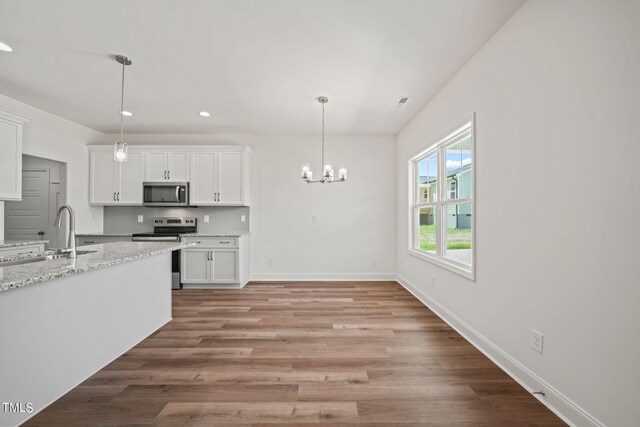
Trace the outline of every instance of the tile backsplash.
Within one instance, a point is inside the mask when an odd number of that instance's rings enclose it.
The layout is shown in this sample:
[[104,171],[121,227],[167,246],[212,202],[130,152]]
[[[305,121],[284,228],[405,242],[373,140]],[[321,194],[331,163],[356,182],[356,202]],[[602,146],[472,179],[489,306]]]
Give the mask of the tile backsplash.
[[[157,217],[196,217],[198,221],[197,226],[198,232],[209,233],[240,233],[249,232],[250,212],[250,207],[200,207],[196,208],[166,207],[136,207],[104,206],[104,221],[103,232],[108,233],[136,233],[153,231],[153,220]],[[143,215],[143,223],[138,222],[138,215]],[[204,215],[209,215],[209,223],[204,222]],[[241,222],[241,215],[245,215],[245,222]]]

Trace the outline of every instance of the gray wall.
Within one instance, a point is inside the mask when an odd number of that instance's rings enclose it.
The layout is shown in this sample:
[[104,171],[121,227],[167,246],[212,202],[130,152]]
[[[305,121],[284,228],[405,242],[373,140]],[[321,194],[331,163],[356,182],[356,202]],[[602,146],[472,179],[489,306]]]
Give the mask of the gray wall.
[[[198,221],[198,231],[208,233],[243,233],[249,231],[250,207],[204,207],[192,208],[142,207],[131,207],[109,206],[104,208],[104,224],[103,229],[105,233],[134,233],[152,231],[154,217],[196,217]],[[143,215],[144,219],[142,223],[137,222],[138,215]],[[204,222],[204,215],[209,215],[209,223]],[[245,222],[241,222],[242,214],[246,217]]]

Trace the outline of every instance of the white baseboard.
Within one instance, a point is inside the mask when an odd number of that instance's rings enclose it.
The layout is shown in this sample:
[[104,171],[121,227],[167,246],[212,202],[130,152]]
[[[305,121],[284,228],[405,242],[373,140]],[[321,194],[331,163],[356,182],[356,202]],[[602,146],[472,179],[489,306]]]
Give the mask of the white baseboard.
[[276,273],[272,274],[252,274],[250,281],[395,281],[397,277],[395,273],[339,273],[335,274],[315,273],[302,274],[292,273]]
[[482,335],[472,327],[400,275],[396,275],[396,280],[412,294],[450,326],[454,329],[528,391],[543,391],[545,396],[535,395],[541,402],[568,424],[574,426],[581,426],[604,427],[605,425],[559,391],[553,387],[499,347]]

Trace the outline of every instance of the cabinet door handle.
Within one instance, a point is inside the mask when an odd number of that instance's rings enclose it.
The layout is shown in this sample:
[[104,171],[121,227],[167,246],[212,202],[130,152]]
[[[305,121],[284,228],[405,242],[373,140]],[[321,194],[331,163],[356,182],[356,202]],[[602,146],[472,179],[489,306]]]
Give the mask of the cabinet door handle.
[[117,192],[117,201],[120,201],[120,192]]
[[220,241],[220,243],[224,244],[228,244],[231,242],[229,241]]
[[164,174],[164,179],[167,179],[167,172],[165,169]]
[[114,192],[113,195],[113,200],[116,201],[116,192]]
[[170,179],[170,169],[169,171],[168,169],[167,174],[168,179]]
[[91,244],[95,243],[95,241],[91,241],[85,240],[84,243],[87,244]]

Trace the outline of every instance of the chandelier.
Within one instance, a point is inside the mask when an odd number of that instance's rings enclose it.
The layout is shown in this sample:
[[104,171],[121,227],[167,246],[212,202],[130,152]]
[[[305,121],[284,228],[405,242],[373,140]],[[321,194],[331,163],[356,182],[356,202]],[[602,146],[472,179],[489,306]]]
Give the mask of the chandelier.
[[334,180],[334,171],[332,162],[328,161],[325,162],[325,105],[328,101],[328,98],[324,96],[320,96],[316,100],[322,104],[322,156],[323,173],[320,179],[313,180],[313,173],[309,163],[304,163],[302,166],[301,178],[307,183],[321,183],[344,182],[347,180],[347,166],[341,165],[338,170],[338,178]]
[[128,147],[124,140],[124,117],[133,115],[128,111],[124,110],[124,92],[125,70],[125,66],[132,65],[132,59],[122,55],[116,55],[115,60],[122,65],[122,78],[121,93],[120,124],[120,140],[115,142],[114,149],[114,160],[118,162],[126,162],[128,155]]

